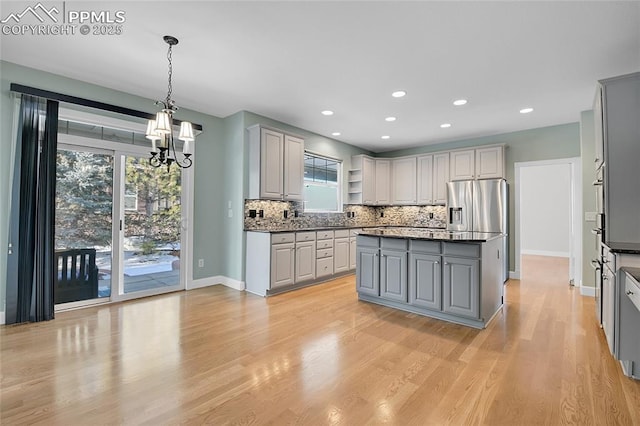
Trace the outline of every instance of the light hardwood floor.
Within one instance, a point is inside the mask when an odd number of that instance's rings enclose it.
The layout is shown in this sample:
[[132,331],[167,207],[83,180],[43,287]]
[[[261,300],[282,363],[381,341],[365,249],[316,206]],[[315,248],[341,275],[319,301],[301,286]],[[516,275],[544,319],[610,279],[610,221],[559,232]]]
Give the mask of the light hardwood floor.
[[523,281],[511,281],[506,288],[507,304],[486,330],[481,331],[357,301],[353,276],[266,299],[219,286],[112,305],[56,314],[54,322],[1,327],[1,424],[91,425],[96,424],[287,424],[336,425],[391,424],[406,425],[477,424],[500,425],[566,424],[587,425],[640,425],[640,383],[624,377],[619,366],[609,354],[603,333],[596,324],[593,298],[582,296],[567,284],[565,259],[529,256],[523,261]]

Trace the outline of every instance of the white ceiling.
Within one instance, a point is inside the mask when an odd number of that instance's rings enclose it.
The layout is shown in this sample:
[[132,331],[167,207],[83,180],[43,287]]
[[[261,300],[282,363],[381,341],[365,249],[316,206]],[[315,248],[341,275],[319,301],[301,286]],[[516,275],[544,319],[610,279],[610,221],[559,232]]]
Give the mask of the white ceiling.
[[[67,9],[126,11],[123,35],[23,36],[1,36],[1,59],[153,99],[163,98],[166,93],[166,46],[161,37],[169,33],[181,41],[174,49],[174,99],[181,106],[223,118],[244,109],[332,138],[331,132],[342,132],[336,139],[377,152],[578,121],[580,112],[591,108],[596,80],[640,70],[640,1],[596,2],[573,1],[561,2],[358,1],[210,2],[176,1],[168,2],[66,2]],[[35,2],[1,2],[1,19]],[[392,91],[403,89],[409,94],[400,99],[390,97]],[[463,97],[470,101],[463,107],[453,107],[452,102]],[[328,118],[319,113],[327,108],[336,112]],[[520,108],[534,107],[531,114],[519,114]],[[398,117],[392,124],[383,119],[388,116]],[[439,128],[445,122],[453,124],[448,130]],[[63,2],[44,2],[48,6]]]

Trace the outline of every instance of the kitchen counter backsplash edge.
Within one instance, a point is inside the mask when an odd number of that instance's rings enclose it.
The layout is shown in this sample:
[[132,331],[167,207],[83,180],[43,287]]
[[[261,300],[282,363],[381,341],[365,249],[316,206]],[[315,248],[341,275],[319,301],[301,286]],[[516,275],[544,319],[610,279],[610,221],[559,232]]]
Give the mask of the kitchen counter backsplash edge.
[[335,213],[303,212],[303,201],[285,201],[246,199],[244,205],[244,231],[263,231],[270,232],[318,229],[368,227],[383,226],[403,226],[433,228],[446,228],[446,210],[444,206],[366,206],[347,204],[343,205],[343,212]]

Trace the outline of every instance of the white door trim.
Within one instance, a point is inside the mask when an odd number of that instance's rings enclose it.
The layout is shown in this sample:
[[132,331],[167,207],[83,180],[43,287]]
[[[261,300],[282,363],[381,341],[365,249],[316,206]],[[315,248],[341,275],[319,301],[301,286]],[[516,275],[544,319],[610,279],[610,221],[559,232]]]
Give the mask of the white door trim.
[[520,185],[522,168],[527,167],[546,166],[551,165],[568,164],[570,167],[571,215],[570,244],[570,277],[576,286],[580,286],[582,282],[582,231],[581,222],[582,212],[581,165],[580,157],[524,162],[517,162],[514,164],[515,172],[515,192],[514,196],[515,204],[515,270],[513,274],[519,278],[521,273],[521,258],[520,239],[521,231],[520,208],[520,202],[521,190]]

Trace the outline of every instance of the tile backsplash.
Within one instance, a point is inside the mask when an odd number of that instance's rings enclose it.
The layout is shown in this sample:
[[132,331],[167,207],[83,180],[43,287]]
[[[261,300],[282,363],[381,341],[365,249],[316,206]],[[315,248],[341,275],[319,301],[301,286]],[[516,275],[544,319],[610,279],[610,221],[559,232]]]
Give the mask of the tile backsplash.
[[[381,226],[385,225],[442,228],[446,228],[446,210],[444,206],[376,206],[344,205],[343,213],[319,213],[303,212],[303,202],[291,201],[280,201],[247,199],[244,206],[244,230],[264,230],[269,231],[292,230],[321,227],[356,227]],[[255,217],[251,217],[253,211],[255,211]]]

